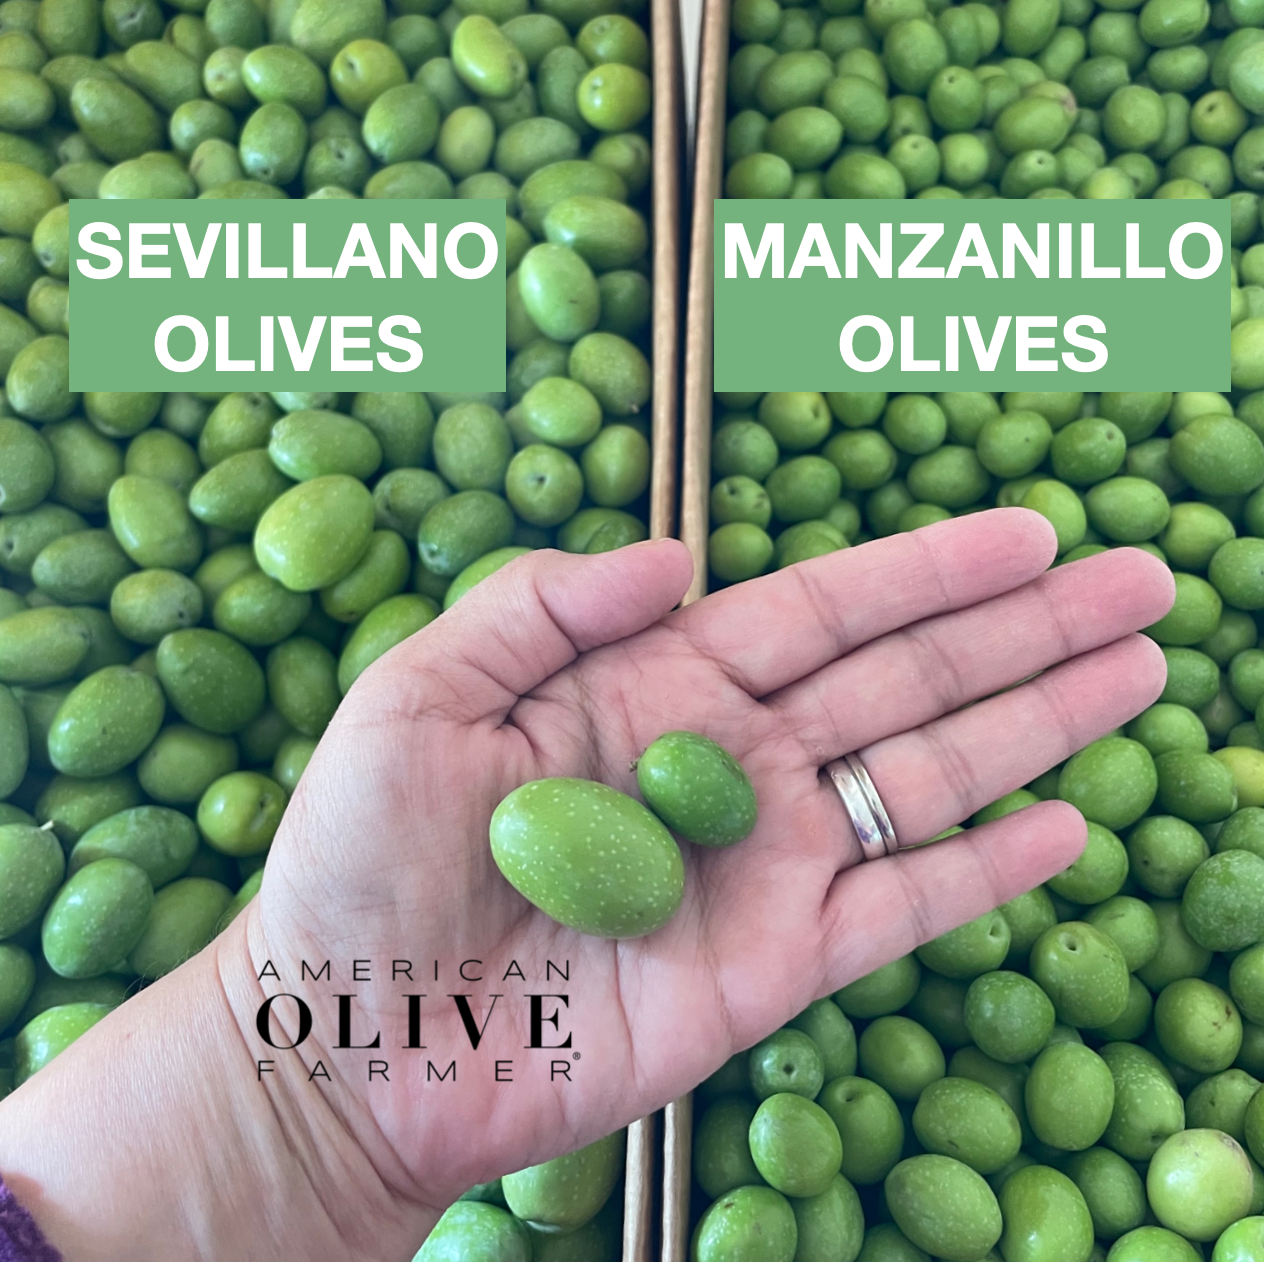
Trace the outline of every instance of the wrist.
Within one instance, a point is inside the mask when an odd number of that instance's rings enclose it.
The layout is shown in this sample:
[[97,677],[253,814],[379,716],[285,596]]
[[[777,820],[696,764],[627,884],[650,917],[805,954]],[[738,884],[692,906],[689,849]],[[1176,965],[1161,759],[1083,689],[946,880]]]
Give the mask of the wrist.
[[389,1188],[341,1115],[294,1054],[278,1053],[278,1071],[259,1081],[255,1016],[264,999],[248,941],[257,934],[256,903],[200,955],[123,1005],[0,1104],[0,1173],[66,1262],[169,1262],[175,1240],[189,1262],[240,1260],[395,1258],[418,1246],[437,1215]]

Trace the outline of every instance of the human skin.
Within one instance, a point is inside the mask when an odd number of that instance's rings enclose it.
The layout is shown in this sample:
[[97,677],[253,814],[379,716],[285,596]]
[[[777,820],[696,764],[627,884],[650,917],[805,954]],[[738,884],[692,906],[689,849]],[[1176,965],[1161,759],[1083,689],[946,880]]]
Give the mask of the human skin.
[[[305,773],[273,844],[260,895],[207,950],[121,1007],[0,1104],[0,1171],[68,1262],[169,1262],[176,1240],[182,1260],[408,1260],[445,1207],[468,1187],[595,1140],[668,1102],[820,997],[1063,870],[1084,846],[1085,823],[1069,805],[1047,801],[931,846],[865,864],[837,795],[817,769],[845,752],[860,750],[905,847],[926,841],[1152,704],[1164,684],[1160,649],[1135,631],[1162,616],[1173,598],[1170,571],[1144,552],[1121,549],[1053,570],[1054,532],[1035,512],[1001,508],[820,557],[672,611],[691,580],[683,546],[664,540],[587,558],[541,551],[514,561],[364,672],[342,704]],[[661,732],[676,729],[703,731],[738,756],[755,785],[761,814],[749,839],[725,849],[685,846],[686,891],[679,913],[656,934],[619,943],[580,935],[536,912],[497,872],[487,841],[494,806],[516,786],[541,776],[588,776],[635,794],[634,758]],[[425,1083],[425,1053],[403,1053],[402,992],[468,992],[480,1022],[489,991],[507,992],[463,1078],[441,1087]],[[545,960],[570,961],[566,1023],[582,1056],[569,1084],[530,1070],[524,991],[540,990]],[[267,1048],[255,1025],[265,995],[305,993],[317,1011],[312,1035],[293,1053]],[[425,1042],[442,1066],[468,1042],[455,1006],[426,1007]],[[356,991],[355,1042],[381,1031],[383,1052],[337,1050],[328,994]],[[441,960],[446,973],[417,989],[381,976],[392,959]],[[335,984],[299,983],[300,961],[333,961]],[[273,1009],[274,1042],[293,1037],[294,1009],[286,1000]],[[498,1085],[487,1068],[494,1058],[518,1059],[514,1085]],[[485,983],[460,983],[454,967],[463,959],[484,960]],[[369,1056],[390,1060],[390,1082],[365,1080]],[[351,960],[374,960],[374,983],[351,983]],[[514,958],[531,981],[491,986]],[[318,1060],[331,1078],[308,1080]],[[261,1082],[256,1061],[275,1060]]]

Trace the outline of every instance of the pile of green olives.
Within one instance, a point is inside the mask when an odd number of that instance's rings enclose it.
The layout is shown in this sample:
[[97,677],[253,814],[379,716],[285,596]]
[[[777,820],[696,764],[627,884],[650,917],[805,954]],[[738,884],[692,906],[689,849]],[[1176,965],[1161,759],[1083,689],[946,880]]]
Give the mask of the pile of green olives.
[[620,1131],[572,1153],[472,1188],[444,1213],[413,1262],[620,1262],[622,1253],[620,1178],[624,1162],[626,1132]]
[[[1179,572],[1203,573],[1208,563],[1167,545],[1216,511],[1221,544],[1260,525],[1241,499],[1260,485],[1264,454],[1264,243],[1260,196],[1264,186],[1264,7],[1249,0],[1012,0],[950,4],[940,0],[828,0],[807,8],[770,0],[732,0],[724,193],[730,198],[1217,198],[1229,201],[1232,222],[1231,393],[947,392],[890,396],[881,392],[720,393],[715,399],[709,560],[713,582],[735,582],[800,559],[991,504],[1026,504],[1053,520],[1064,559],[1110,544],[1158,544]],[[1225,554],[1219,572],[1237,568],[1252,545],[1239,542]],[[1239,591],[1228,603],[1255,609]]]
[[954,4],[939,0],[824,0],[819,6],[797,7],[774,0],[732,0],[733,49],[726,76],[730,117],[725,138],[725,195],[736,198],[1026,198],[1232,198],[1235,245],[1245,250],[1258,235],[1258,193],[1264,189],[1264,132],[1256,117],[1264,105],[1264,60],[1256,46],[1264,14],[1256,0],[1031,0]]
[[[0,14],[0,1097],[21,1083],[136,989],[174,969],[223,929],[257,891],[267,851],[304,768],[345,692],[373,660],[432,621],[482,579],[531,548],[597,553],[645,538],[650,459],[650,44],[640,0],[2,0]],[[492,394],[74,392],[69,388],[68,207],[69,198],[285,198],[503,198],[507,216],[507,390]]]
[[969,822],[977,826],[1054,796],[1077,806],[1088,820],[1088,845],[1076,863],[1050,881],[812,1004],[777,1033],[722,1066],[696,1093],[693,1166],[697,1209],[693,1262],[926,1262],[931,1257],[959,1262],[1253,1262],[1264,1257],[1264,785],[1264,751],[1242,743],[1210,751],[1209,731],[1193,709],[1165,697],[1121,731],[1100,739],[1030,785],[986,807]]
[[[1140,546],[1165,560],[1177,574],[1177,608],[1151,632],[1164,647],[1189,648],[1209,640],[1218,629],[1239,628],[1235,639],[1214,641],[1210,654],[1220,668],[1257,641],[1252,611],[1264,608],[1264,587],[1250,577],[1264,531],[1264,390],[1231,392],[973,392],[914,393],[785,391],[762,394],[719,393],[712,437],[709,562],[713,582],[738,582],[807,558],[995,505],[1026,507],[1044,515],[1056,529],[1059,565],[1117,546]],[[1221,705],[1222,717],[1237,714],[1232,724],[1208,720],[1220,739],[1249,715]]]
[[717,586],[991,505],[1028,507],[1051,521],[1062,565],[1116,546],[1144,547],[1173,569],[1176,605],[1148,631],[1168,658],[1168,684],[1158,704],[972,820],[977,825],[1046,798],[1068,800],[1088,819],[1088,848],[1065,873],[820,1001],[703,1084],[696,1098],[694,1262],[774,1262],[1092,1262],[1257,1262],[1264,1254],[1264,662],[1257,614],[1264,609],[1264,126],[1264,7],[1250,0],[1032,0],[955,4],[931,0],[824,0],[817,6],[733,0],[725,164],[727,197],[1228,198],[1233,229],[1230,392],[717,393],[712,442],[710,579]]

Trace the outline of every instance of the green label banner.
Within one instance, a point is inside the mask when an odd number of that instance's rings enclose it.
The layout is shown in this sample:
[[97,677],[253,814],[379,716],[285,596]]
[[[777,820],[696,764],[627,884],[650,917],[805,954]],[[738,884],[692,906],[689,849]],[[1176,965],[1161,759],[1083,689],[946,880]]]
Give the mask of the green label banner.
[[964,200],[716,200],[714,210],[714,386],[718,391],[851,390],[1229,390],[1230,211],[1228,201]]
[[493,391],[505,389],[505,203],[491,200],[207,200],[73,200],[70,207],[70,284],[75,322],[69,381],[74,391],[414,390]]

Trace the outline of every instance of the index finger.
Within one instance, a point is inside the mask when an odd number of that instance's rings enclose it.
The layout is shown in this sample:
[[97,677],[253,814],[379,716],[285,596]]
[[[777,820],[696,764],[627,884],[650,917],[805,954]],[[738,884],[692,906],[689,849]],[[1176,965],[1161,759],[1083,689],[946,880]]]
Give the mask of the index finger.
[[721,591],[672,615],[665,624],[718,664],[752,697],[761,697],[811,673],[869,640],[930,616],[964,608],[1023,585],[1047,568],[1057,552],[1054,531],[1046,519],[1029,509],[1003,508],[969,515],[819,557]]

